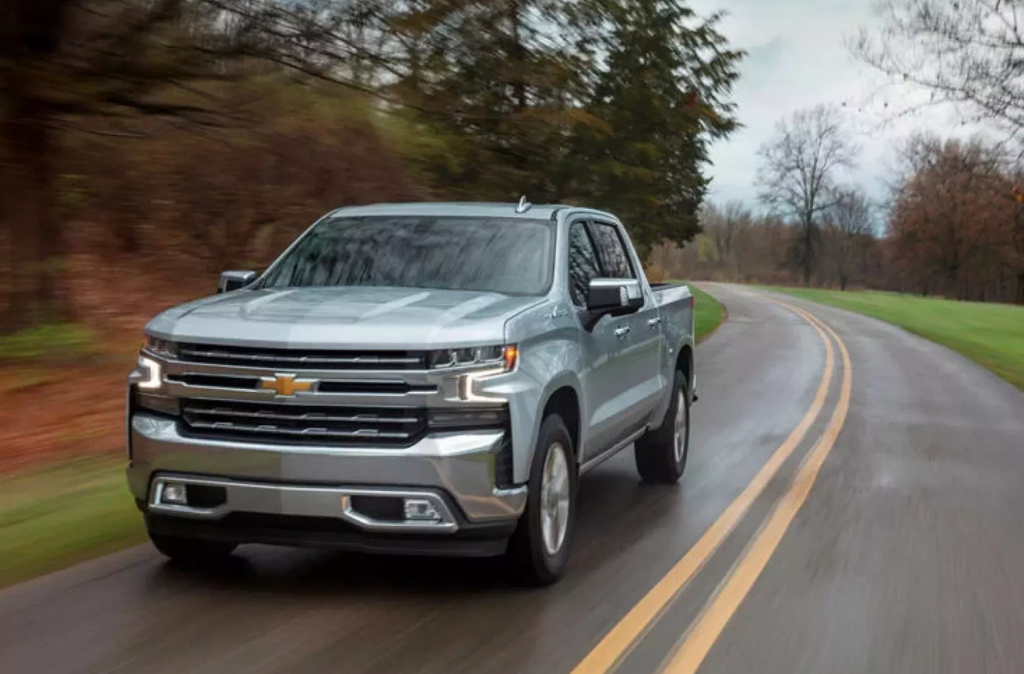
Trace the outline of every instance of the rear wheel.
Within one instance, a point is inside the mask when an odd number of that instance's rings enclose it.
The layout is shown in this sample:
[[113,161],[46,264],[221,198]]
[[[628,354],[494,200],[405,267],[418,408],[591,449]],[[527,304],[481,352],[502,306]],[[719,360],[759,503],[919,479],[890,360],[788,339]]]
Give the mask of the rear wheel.
[[190,564],[196,564],[213,562],[224,559],[231,555],[237,544],[175,537],[149,532],[150,539],[156,549],[165,556],[173,560]]
[[556,415],[549,415],[542,423],[529,480],[527,506],[517,525],[509,544],[508,557],[516,572],[532,584],[547,585],[557,581],[565,567],[574,527],[577,484],[577,470],[571,437],[562,419]]
[[687,459],[689,440],[690,401],[688,380],[682,371],[676,370],[672,395],[669,408],[661,425],[650,431],[635,443],[635,458],[638,471],[645,482],[661,484],[675,484],[684,472]]

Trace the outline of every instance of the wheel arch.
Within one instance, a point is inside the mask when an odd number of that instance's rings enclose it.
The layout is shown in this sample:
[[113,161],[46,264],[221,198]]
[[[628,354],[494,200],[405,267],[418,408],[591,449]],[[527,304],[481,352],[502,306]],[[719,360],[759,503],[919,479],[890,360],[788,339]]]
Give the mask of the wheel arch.
[[582,413],[579,395],[576,389],[568,385],[563,385],[549,394],[540,416],[541,422],[550,414],[558,414],[566,426],[572,441],[574,457],[578,463],[580,451],[580,443],[582,427]]
[[581,445],[587,440],[584,425],[586,403],[579,380],[572,371],[566,371],[552,379],[542,395],[537,410],[537,415],[534,421],[528,453],[522,465],[517,465],[515,470],[517,481],[521,481],[528,475],[535,455],[541,426],[545,417],[556,411],[561,416],[567,427],[572,441],[575,460],[579,462]]
[[693,377],[694,357],[692,345],[687,342],[681,345],[678,351],[675,363],[675,370],[682,371],[689,387]]

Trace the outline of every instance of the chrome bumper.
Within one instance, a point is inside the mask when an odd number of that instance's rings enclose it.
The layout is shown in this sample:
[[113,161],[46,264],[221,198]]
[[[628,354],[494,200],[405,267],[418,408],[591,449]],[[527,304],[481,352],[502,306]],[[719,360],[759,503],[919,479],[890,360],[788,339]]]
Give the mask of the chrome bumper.
[[[495,459],[504,439],[502,431],[485,431],[429,436],[407,449],[355,448],[261,444],[190,438],[180,434],[176,421],[137,411],[130,420],[131,461],[127,471],[131,493],[156,514],[216,520],[232,512],[341,518],[363,530],[426,533],[424,522],[380,523],[352,509],[348,498],[357,494],[424,497],[440,503],[443,510],[442,519],[431,528],[438,533],[455,532],[462,522],[476,524],[515,521],[526,507],[526,488],[502,489],[495,488]],[[227,488],[228,499],[224,505],[207,511],[163,505],[152,509],[161,477],[216,483]],[[445,495],[453,501],[456,511],[449,509]]]

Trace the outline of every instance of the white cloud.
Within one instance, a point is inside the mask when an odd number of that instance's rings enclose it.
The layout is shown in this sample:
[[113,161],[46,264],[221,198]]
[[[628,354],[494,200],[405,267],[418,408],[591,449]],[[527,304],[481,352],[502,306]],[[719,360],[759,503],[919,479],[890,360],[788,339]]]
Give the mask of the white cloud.
[[740,67],[741,76],[733,91],[743,128],[712,147],[711,200],[739,199],[753,206],[757,196],[755,181],[758,164],[757,149],[772,137],[777,121],[797,110],[820,104],[844,105],[862,151],[859,169],[846,179],[860,183],[873,196],[880,197],[885,194],[884,182],[896,158],[895,147],[915,128],[926,128],[941,134],[964,134],[975,130],[959,128],[949,110],[934,109],[882,126],[893,110],[905,108],[910,100],[920,100],[920,94],[891,84],[852,57],[844,43],[862,27],[877,25],[870,0],[691,0],[691,6],[703,16],[724,9],[728,14],[719,27],[733,46],[749,52]]

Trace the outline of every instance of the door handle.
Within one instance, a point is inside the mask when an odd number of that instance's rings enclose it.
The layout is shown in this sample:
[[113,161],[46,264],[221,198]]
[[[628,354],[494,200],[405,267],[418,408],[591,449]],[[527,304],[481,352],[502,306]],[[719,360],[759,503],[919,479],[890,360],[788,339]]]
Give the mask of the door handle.
[[649,327],[653,328],[657,328],[661,323],[661,317],[657,317],[648,320],[647,323]]
[[614,332],[615,336],[620,339],[625,338],[629,334],[631,330],[629,326],[622,326],[624,327],[617,328]]

